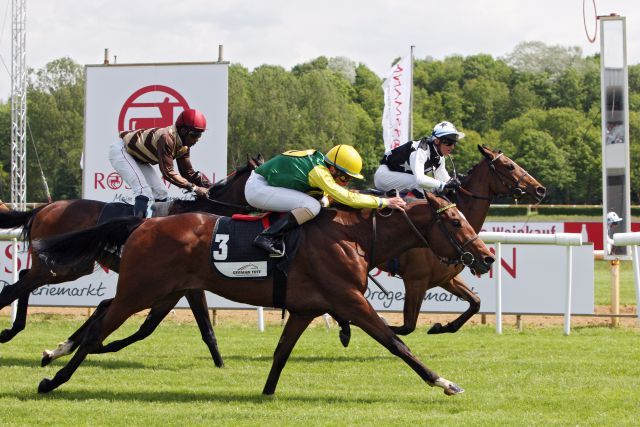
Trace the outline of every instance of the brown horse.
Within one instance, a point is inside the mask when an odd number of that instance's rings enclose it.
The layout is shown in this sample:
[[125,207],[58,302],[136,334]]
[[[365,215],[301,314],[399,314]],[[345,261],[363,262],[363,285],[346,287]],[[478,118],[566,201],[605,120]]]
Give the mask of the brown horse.
[[[281,372],[297,340],[313,319],[325,313],[347,320],[361,328],[395,355],[403,359],[428,385],[442,387],[447,395],[461,393],[462,389],[455,384],[439,376],[419,361],[406,346],[380,318],[364,296],[367,285],[367,274],[371,266],[414,247],[429,246],[441,257],[452,259],[465,259],[468,265],[479,273],[486,273],[495,259],[454,205],[429,193],[426,200],[411,202],[403,213],[393,211],[386,216],[372,210],[323,210],[318,217],[301,228],[299,248],[289,271],[285,303],[290,315],[274,354],[274,361],[263,392],[273,395]],[[81,344],[69,362],[51,379],[42,379],[38,392],[49,392],[67,381],[89,353],[99,352],[101,343],[129,317],[140,310],[175,301],[175,295],[188,289],[207,290],[231,300],[257,306],[273,306],[273,283],[271,279],[262,280],[228,279],[213,271],[209,264],[211,236],[218,220],[217,216],[192,213],[143,221],[136,218],[119,219],[82,231],[33,243],[38,252],[50,262],[63,264],[84,263],[93,256],[91,252],[126,241],[122,255],[116,296],[89,326]],[[139,265],[153,265],[155,268],[143,269]]]
[[[451,332],[455,332],[480,309],[480,299],[464,282],[458,275],[464,266],[444,264],[430,248],[414,248],[398,256],[398,267],[396,273],[403,279],[405,288],[404,315],[404,325],[390,327],[396,334],[406,335],[414,331],[422,303],[426,293],[431,288],[439,286],[456,296],[469,302],[469,308],[457,318],[444,326],[439,323],[434,324],[427,333],[433,334]],[[508,196],[518,199],[527,195],[532,201],[539,202],[545,196],[546,190],[541,184],[521,167],[501,152],[492,150],[485,146],[477,146],[483,159],[471,169],[462,181],[462,185],[457,194],[457,205],[476,232],[480,232],[487,215],[492,200],[497,197]],[[377,265],[381,270],[389,271],[389,264],[384,263]],[[342,331],[341,339],[348,342],[348,337],[342,336],[347,331]]]
[[[95,225],[106,204],[104,201],[82,200],[57,201],[30,211],[12,211],[0,212],[0,228],[10,228],[22,226],[25,240],[30,243],[35,240],[84,229]],[[6,343],[26,327],[26,315],[30,293],[41,286],[72,281],[93,272],[95,261],[116,272],[119,270],[119,258],[110,251],[100,251],[95,259],[73,268],[52,268],[45,265],[34,252],[32,268],[20,271],[19,281],[12,285],[6,285],[0,293],[0,309],[18,299],[16,318],[11,328],[3,330],[0,334],[0,343]],[[168,215],[197,211],[225,215],[252,210],[244,196],[244,186],[251,172],[265,160],[259,155],[255,158],[247,158],[247,164],[211,187],[207,198],[198,198],[194,200],[176,200],[170,203]],[[216,366],[222,366],[222,362],[208,314],[205,295],[203,291],[189,291],[184,295],[187,299],[200,329],[202,338],[209,348]],[[174,306],[158,308],[150,313],[138,332],[118,343],[123,347],[149,335]],[[74,338],[83,332],[81,328],[61,346],[66,350],[73,346]],[[42,362],[44,366],[52,360],[50,355],[45,354]]]

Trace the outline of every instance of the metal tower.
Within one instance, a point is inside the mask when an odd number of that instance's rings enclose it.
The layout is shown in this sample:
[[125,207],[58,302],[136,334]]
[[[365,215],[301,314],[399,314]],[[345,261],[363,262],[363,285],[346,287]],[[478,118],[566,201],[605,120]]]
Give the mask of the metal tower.
[[11,85],[11,201],[13,209],[25,210],[26,200],[26,131],[27,109],[26,100],[27,94],[26,43],[26,0],[12,0],[12,62]]

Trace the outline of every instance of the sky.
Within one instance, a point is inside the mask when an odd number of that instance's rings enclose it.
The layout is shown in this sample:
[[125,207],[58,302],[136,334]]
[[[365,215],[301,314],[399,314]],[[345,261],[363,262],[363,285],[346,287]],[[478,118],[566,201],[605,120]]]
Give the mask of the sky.
[[[50,61],[66,56],[83,65],[103,63],[105,47],[109,49],[110,60],[119,63],[204,62],[218,60],[218,45],[224,45],[224,60],[252,69],[262,64],[281,65],[287,69],[322,55],[328,57],[343,56],[365,65],[382,77],[386,75],[393,59],[408,54],[410,45],[414,45],[414,55],[417,59],[428,57],[440,59],[456,54],[465,56],[483,53],[498,58],[509,54],[521,41],[541,41],[549,45],[579,46],[587,56],[599,52],[599,37],[593,45],[588,41],[583,22],[583,2],[587,18],[587,27],[592,33],[595,26],[594,0],[340,0],[172,0],[26,0],[27,15],[26,60],[28,67],[40,68]],[[640,64],[640,3],[636,0],[595,0],[597,15],[618,14],[627,18],[627,47],[629,64]],[[0,99],[7,99],[10,92],[11,46],[11,0],[0,0]]]

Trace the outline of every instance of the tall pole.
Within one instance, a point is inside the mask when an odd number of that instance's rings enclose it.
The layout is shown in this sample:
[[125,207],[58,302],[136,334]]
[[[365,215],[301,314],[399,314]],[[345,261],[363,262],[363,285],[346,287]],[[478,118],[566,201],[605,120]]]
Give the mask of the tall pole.
[[410,49],[410,61],[411,77],[410,96],[409,119],[409,140],[413,142],[413,84],[414,50],[415,46],[411,44]]
[[26,95],[26,35],[26,0],[12,0],[12,63],[11,86],[11,201],[13,209],[26,210],[26,124],[27,114]]

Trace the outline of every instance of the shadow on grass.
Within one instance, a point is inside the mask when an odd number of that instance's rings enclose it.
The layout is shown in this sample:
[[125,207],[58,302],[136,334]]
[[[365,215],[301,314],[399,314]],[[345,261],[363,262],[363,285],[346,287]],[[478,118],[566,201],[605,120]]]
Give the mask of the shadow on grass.
[[[274,401],[319,404],[337,403],[342,404],[356,403],[361,404],[382,404],[389,405],[395,402],[401,405],[408,403],[406,396],[398,396],[390,399],[388,395],[377,398],[373,395],[364,397],[360,395],[354,396],[320,395],[296,395],[286,389],[286,385],[274,395],[266,396],[261,394],[262,385],[249,389],[246,393],[228,392],[220,390],[196,392],[192,391],[143,391],[119,392],[107,389],[99,390],[79,390],[69,391],[57,389],[47,394],[29,393],[12,394],[8,393],[0,393],[0,399],[6,398],[17,399],[24,402],[47,401],[62,401],[75,402],[103,400],[129,402],[156,403],[168,403],[174,405],[183,402],[190,405],[196,402],[215,402],[233,404],[269,404]],[[436,404],[440,403],[447,406],[456,399],[442,399],[434,389],[433,399],[428,398],[429,404]],[[418,403],[425,403],[425,398],[418,398]]]
[[[99,368],[115,370],[121,369],[142,368],[148,367],[144,363],[128,361],[100,360],[98,359],[93,360],[88,359],[81,364],[84,366],[99,367]],[[5,367],[40,367],[41,358],[26,358],[2,357],[0,360],[0,368]],[[60,368],[68,362],[69,358],[64,358],[53,362],[50,366]]]

